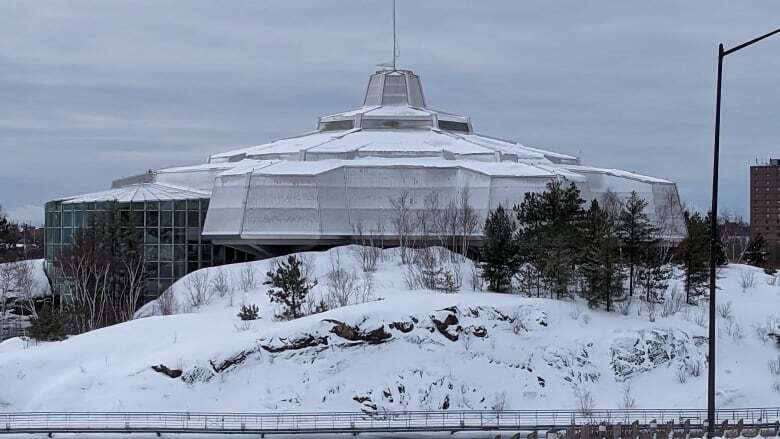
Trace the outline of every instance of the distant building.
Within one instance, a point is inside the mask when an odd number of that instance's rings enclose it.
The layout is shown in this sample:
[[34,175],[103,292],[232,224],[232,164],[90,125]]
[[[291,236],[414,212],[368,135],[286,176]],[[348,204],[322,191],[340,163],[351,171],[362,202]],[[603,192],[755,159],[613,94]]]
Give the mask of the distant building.
[[769,260],[776,263],[780,260],[780,159],[770,159],[768,163],[751,166],[750,177],[750,232],[751,236],[763,235],[769,245]]
[[[46,259],[52,261],[63,248],[69,246],[76,230],[89,224],[90,217],[105,209],[109,201],[118,201],[137,229],[143,230],[146,267],[150,278],[147,297],[156,295],[180,277],[202,267],[354,242],[360,229],[378,237],[385,246],[400,241],[393,224],[394,202],[403,192],[410,197],[410,216],[425,208],[425,200],[435,195],[444,207],[466,195],[481,223],[492,208],[520,203],[528,192],[541,192],[552,180],[576,184],[585,200],[591,200],[612,194],[625,199],[634,190],[647,201],[646,214],[661,227],[663,238],[677,242],[687,234],[676,185],[671,181],[616,169],[585,166],[579,158],[477,133],[469,117],[431,109],[427,104],[419,77],[409,70],[380,70],[370,76],[363,101],[356,109],[320,117],[313,132],[212,155],[205,164],[159,169],[115,181],[110,190],[54,200],[46,205]],[[478,246],[482,236],[478,233],[468,237]]]

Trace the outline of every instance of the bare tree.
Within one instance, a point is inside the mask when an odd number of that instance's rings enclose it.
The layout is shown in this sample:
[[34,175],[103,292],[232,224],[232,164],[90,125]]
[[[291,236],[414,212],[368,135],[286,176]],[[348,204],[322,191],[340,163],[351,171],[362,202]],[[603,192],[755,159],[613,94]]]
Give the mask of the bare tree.
[[459,222],[459,230],[461,237],[460,249],[452,249],[461,253],[464,257],[468,257],[469,248],[472,237],[478,232],[482,221],[470,202],[470,190],[466,186],[460,193],[457,207]]
[[398,241],[402,265],[411,262],[410,252],[412,236],[414,231],[414,219],[412,213],[412,209],[415,204],[411,194],[408,190],[404,190],[395,198],[390,198],[389,201],[394,211],[391,221]]
[[213,278],[211,282],[211,288],[214,293],[221,298],[233,293],[233,288],[232,283],[228,274],[225,269],[217,268],[217,273]]
[[38,317],[34,301],[36,291],[33,273],[33,266],[31,261],[19,261],[11,264],[14,275],[16,287],[18,295],[17,302],[22,309],[34,318]]
[[735,213],[723,212],[718,219],[719,226],[718,231],[724,254],[729,262],[734,263],[741,263],[743,259],[750,240],[749,233],[742,233],[747,231],[749,226],[743,219],[743,218]]
[[207,270],[200,270],[188,275],[184,280],[183,285],[186,291],[186,299],[189,306],[196,309],[208,304],[213,300],[213,292],[211,286],[210,276]]
[[15,279],[13,270],[10,264],[0,264],[0,340],[4,340],[4,332],[6,328],[8,320],[7,311],[7,305],[11,298],[11,294],[15,286]]
[[66,256],[59,258],[58,264],[66,279],[70,298],[69,311],[75,330],[80,333],[97,329],[106,326],[108,322],[106,308],[109,301],[108,297],[110,293],[110,264],[100,264],[94,259],[95,253],[83,248],[77,248],[77,251],[72,252]]
[[243,292],[248,292],[257,288],[258,284],[255,275],[255,270],[253,264],[244,264],[241,269],[240,274],[240,287]]
[[175,295],[173,289],[170,287],[164,291],[157,300],[157,305],[160,315],[172,315],[176,313],[177,307],[177,303]]
[[370,231],[365,230],[362,223],[358,223],[353,226],[353,235],[355,236],[357,245],[354,252],[356,260],[360,263],[361,267],[364,272],[371,272],[375,271],[382,253],[382,239],[383,231],[381,223],[378,220],[376,230]]

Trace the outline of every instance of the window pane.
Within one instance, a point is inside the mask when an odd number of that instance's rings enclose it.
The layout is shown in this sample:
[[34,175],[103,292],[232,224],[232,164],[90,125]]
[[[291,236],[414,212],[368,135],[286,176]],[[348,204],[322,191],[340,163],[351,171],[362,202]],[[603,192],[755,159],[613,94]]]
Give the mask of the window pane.
[[187,204],[188,203],[184,200],[176,200],[175,203],[175,209],[178,210],[186,210]]
[[173,277],[173,264],[169,262],[163,262],[161,263],[160,264],[160,268],[159,277],[162,278],[169,278]]
[[159,259],[162,261],[172,261],[173,259],[173,246],[171,245],[161,245],[159,249]]
[[155,201],[147,201],[145,205],[147,211],[152,210],[159,210],[159,203]]
[[63,222],[63,226],[66,227],[71,227],[73,224],[73,212],[71,211],[66,211],[62,213]]
[[145,270],[148,276],[151,277],[155,278],[158,276],[157,263],[155,262],[147,262],[145,265]]
[[143,227],[144,225],[144,215],[145,215],[143,211],[133,211],[132,214],[132,220],[133,224],[137,227]]
[[174,260],[177,261],[182,261],[186,260],[186,246],[184,245],[175,245],[174,248]]
[[71,243],[72,241],[72,230],[74,229],[66,228],[62,230],[62,238],[64,243]]
[[187,205],[189,210],[199,210],[199,200],[187,200]]
[[179,278],[183,277],[186,273],[186,263],[184,262],[175,262],[174,265],[174,278]]
[[197,245],[188,245],[187,248],[187,259],[190,261],[198,261],[199,246]]
[[171,201],[161,201],[160,204],[160,210],[173,210],[173,202]]
[[149,227],[155,227],[159,225],[158,211],[147,211],[146,214],[146,226]]
[[144,241],[149,244],[157,244],[159,241],[158,229],[156,228],[145,228],[145,236]]
[[160,229],[160,243],[163,244],[172,244],[173,242],[173,229],[171,228],[162,228],[164,229]]
[[174,214],[175,227],[186,227],[186,212],[182,211],[176,211]]
[[155,245],[146,245],[144,248],[145,260],[148,261],[156,261],[158,258],[158,247]]
[[200,229],[198,228],[188,228],[187,231],[187,242],[190,243],[197,243],[199,242],[200,234]]
[[188,220],[188,226],[191,227],[198,227],[200,226],[199,217],[199,212],[197,211],[189,211],[187,212]]
[[160,212],[160,223],[162,227],[172,227],[173,225],[173,212],[169,211],[164,211]]
[[185,244],[186,242],[186,229],[179,228],[175,228],[177,229],[174,229],[174,243],[179,244]]

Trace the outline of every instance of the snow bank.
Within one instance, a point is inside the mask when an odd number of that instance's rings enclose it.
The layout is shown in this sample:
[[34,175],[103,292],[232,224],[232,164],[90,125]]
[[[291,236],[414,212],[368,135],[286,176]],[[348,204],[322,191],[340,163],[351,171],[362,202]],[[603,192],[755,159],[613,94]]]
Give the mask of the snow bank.
[[[698,307],[683,306],[679,312],[649,321],[647,312],[636,306],[624,313],[591,310],[583,303],[470,291],[470,264],[463,263],[464,286],[457,295],[408,289],[394,251],[386,251],[372,280],[373,290],[368,300],[291,321],[277,322],[262,283],[269,261],[233,265],[205,270],[213,281],[221,271],[232,278],[233,291],[196,308],[188,303],[186,286],[194,274],[178,282],[172,290],[177,303],[172,315],[161,316],[159,302],[143,308],[136,320],[56,342],[31,346],[16,339],[0,343],[0,399],[8,410],[69,410],[360,411],[448,409],[516,409],[579,408],[575,393],[591,392],[596,407],[621,407],[627,384],[638,407],[700,407],[706,395],[706,328],[699,325]],[[758,269],[734,265],[721,270],[719,304],[732,303],[718,317],[718,403],[720,407],[776,405],[780,394],[771,387],[780,377],[771,375],[769,361],[779,357],[780,350],[770,334],[780,320],[780,285],[769,285],[771,279]],[[315,295],[327,295],[326,277],[335,254],[340,255],[343,269],[360,271],[349,247],[325,252],[304,254],[312,275],[319,280]],[[242,302],[260,306],[260,319],[246,323],[235,317]],[[244,292],[239,279],[250,267],[257,272],[256,285]],[[747,276],[753,276],[753,287],[741,289]]]

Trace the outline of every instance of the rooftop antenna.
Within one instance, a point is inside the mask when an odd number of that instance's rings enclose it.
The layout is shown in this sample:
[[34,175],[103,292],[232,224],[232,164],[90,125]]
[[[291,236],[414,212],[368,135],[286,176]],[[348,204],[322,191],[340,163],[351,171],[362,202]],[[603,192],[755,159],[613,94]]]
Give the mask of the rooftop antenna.
[[396,0],[392,0],[393,24],[393,56],[392,63],[393,71],[397,70],[396,69],[396,60],[398,56],[397,46],[396,31]]

